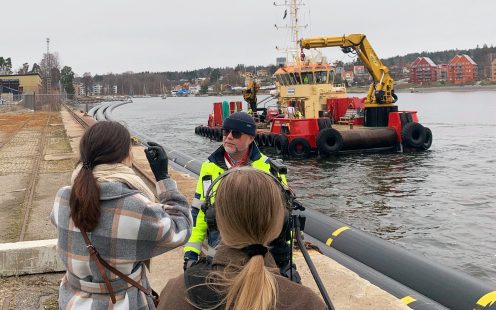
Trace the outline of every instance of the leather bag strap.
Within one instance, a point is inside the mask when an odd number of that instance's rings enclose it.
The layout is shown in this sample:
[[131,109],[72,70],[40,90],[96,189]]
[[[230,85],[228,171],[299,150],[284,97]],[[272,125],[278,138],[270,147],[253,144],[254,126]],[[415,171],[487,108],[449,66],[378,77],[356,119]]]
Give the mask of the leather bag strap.
[[147,289],[139,283],[129,277],[114,267],[109,264],[101,257],[96,249],[92,244],[88,237],[86,231],[81,230],[84,239],[91,257],[95,260],[98,268],[101,273],[110,295],[114,305],[116,301],[115,298],[115,294],[109,280],[105,273],[104,267],[106,268],[126,282],[137,288],[148,296],[150,296],[154,302],[155,306],[157,306],[159,298],[158,294],[151,289]]
[[113,304],[117,303],[116,302],[115,294],[113,290],[112,286],[105,272],[104,266],[101,261],[102,261],[101,256],[100,258],[99,254],[92,244],[87,235],[86,231],[82,230],[81,231],[81,232],[85,241],[87,249],[90,255],[90,259],[94,260],[99,271],[103,279],[111,298]]

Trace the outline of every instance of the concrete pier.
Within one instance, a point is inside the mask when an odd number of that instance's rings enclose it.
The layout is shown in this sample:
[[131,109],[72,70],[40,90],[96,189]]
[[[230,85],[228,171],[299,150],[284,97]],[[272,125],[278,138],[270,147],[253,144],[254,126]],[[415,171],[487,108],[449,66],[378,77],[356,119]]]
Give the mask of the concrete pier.
[[[60,118],[60,126],[65,129],[64,134],[58,137],[68,147],[57,151],[53,148],[43,154],[43,164],[57,167],[61,162],[60,169],[52,168],[49,175],[37,181],[35,201],[39,201],[35,221],[30,221],[29,234],[33,240],[37,236],[44,240],[24,242],[13,242],[0,244],[0,308],[5,309],[29,309],[34,308],[57,309],[57,299],[58,279],[62,278],[62,273],[55,274],[51,272],[63,271],[63,267],[55,252],[55,228],[50,224],[48,216],[52,207],[54,197],[58,187],[69,184],[70,172],[66,163],[70,162],[72,166],[77,161],[79,140],[83,133],[83,129],[66,111],[54,112],[54,119]],[[336,309],[410,309],[407,305],[393,296],[361,278],[355,273],[338,264],[333,260],[312,250],[311,256],[321,276]],[[156,291],[160,291],[169,279],[182,274],[182,247],[152,259],[149,277],[151,283]],[[189,175],[169,169],[171,176],[177,181],[180,191],[188,198],[193,197],[196,184],[196,180]],[[303,284],[320,294],[301,254],[296,251],[295,261],[302,278]],[[137,166],[151,174],[142,146],[133,146],[133,153]],[[2,122],[9,124],[9,117],[19,117],[19,112],[16,116],[4,112],[0,117],[0,146],[7,142],[8,133],[4,130],[9,126],[2,126]],[[10,171],[1,169],[2,162],[0,161],[0,179],[6,182],[15,180],[19,183],[14,189],[23,187],[16,174]],[[1,194],[0,201],[2,207],[7,199],[11,200],[12,196]],[[0,148],[0,159],[2,155]]]

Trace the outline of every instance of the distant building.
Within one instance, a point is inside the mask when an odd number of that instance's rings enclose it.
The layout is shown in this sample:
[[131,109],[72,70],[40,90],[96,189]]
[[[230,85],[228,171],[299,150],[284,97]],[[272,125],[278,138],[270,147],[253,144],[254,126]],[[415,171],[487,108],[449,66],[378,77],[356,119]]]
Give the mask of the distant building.
[[267,77],[268,75],[268,71],[264,69],[259,69],[261,70],[257,70],[256,73],[257,77]]
[[113,85],[112,88],[112,93],[113,95],[117,95],[118,91],[118,89],[117,85]]
[[201,85],[190,85],[189,88],[189,93],[193,95],[197,95],[199,94],[201,89]]
[[0,93],[9,93],[18,94],[28,92],[43,93],[42,82],[41,76],[37,73],[30,74],[10,75],[0,75],[0,85],[2,85],[0,88]]
[[448,64],[439,64],[437,70],[437,80],[440,81],[448,81],[448,74],[449,68]]
[[366,74],[365,66],[361,65],[356,65],[354,66],[353,67],[353,72],[355,75]]
[[428,57],[419,57],[411,64],[410,75],[410,82],[417,84],[429,84],[437,80],[437,65]]
[[343,70],[341,74],[342,74],[342,79],[348,81],[350,83],[352,83],[354,80],[354,74],[352,70]]
[[251,72],[247,72],[249,71],[245,72],[242,74],[243,77],[248,78],[253,78],[253,73]]
[[476,80],[477,72],[477,64],[472,60],[470,56],[465,54],[461,55],[456,55],[450,62],[448,66],[448,78],[449,82],[456,84],[461,84],[474,81]]
[[493,60],[491,64],[491,68],[492,74],[491,74],[493,82],[494,81],[496,81],[496,58],[494,59]]
[[84,85],[81,83],[73,83],[74,91],[74,93],[78,96],[84,96]]
[[94,84],[92,87],[92,95],[94,96],[98,96],[102,94],[103,86],[100,84]]

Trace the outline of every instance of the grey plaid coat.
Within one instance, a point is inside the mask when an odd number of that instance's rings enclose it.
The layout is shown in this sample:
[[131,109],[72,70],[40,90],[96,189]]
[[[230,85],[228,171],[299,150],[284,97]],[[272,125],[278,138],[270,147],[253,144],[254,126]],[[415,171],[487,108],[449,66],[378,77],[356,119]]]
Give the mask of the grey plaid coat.
[[[100,187],[101,216],[97,226],[88,236],[104,260],[144,286],[149,288],[143,261],[184,244],[190,236],[192,220],[188,202],[183,195],[178,192],[175,181],[170,178],[157,182],[157,190],[161,203],[154,203],[137,191],[122,183],[109,182],[99,183]],[[90,257],[80,231],[71,220],[69,202],[71,187],[63,187],[57,192],[50,220],[58,229],[58,253],[67,269],[59,290],[59,305],[61,309],[155,309],[152,299],[107,270],[107,275],[116,294],[117,303],[112,305],[109,295],[94,261],[90,261]]]

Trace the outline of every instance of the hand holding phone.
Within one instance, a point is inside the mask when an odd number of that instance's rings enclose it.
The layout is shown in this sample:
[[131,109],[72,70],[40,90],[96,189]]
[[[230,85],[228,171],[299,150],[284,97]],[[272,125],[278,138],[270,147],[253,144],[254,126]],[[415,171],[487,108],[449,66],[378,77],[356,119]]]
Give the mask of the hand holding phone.
[[157,181],[162,180],[168,178],[168,158],[166,153],[162,146],[157,143],[153,142],[148,142],[149,147],[144,150],[151,169]]

